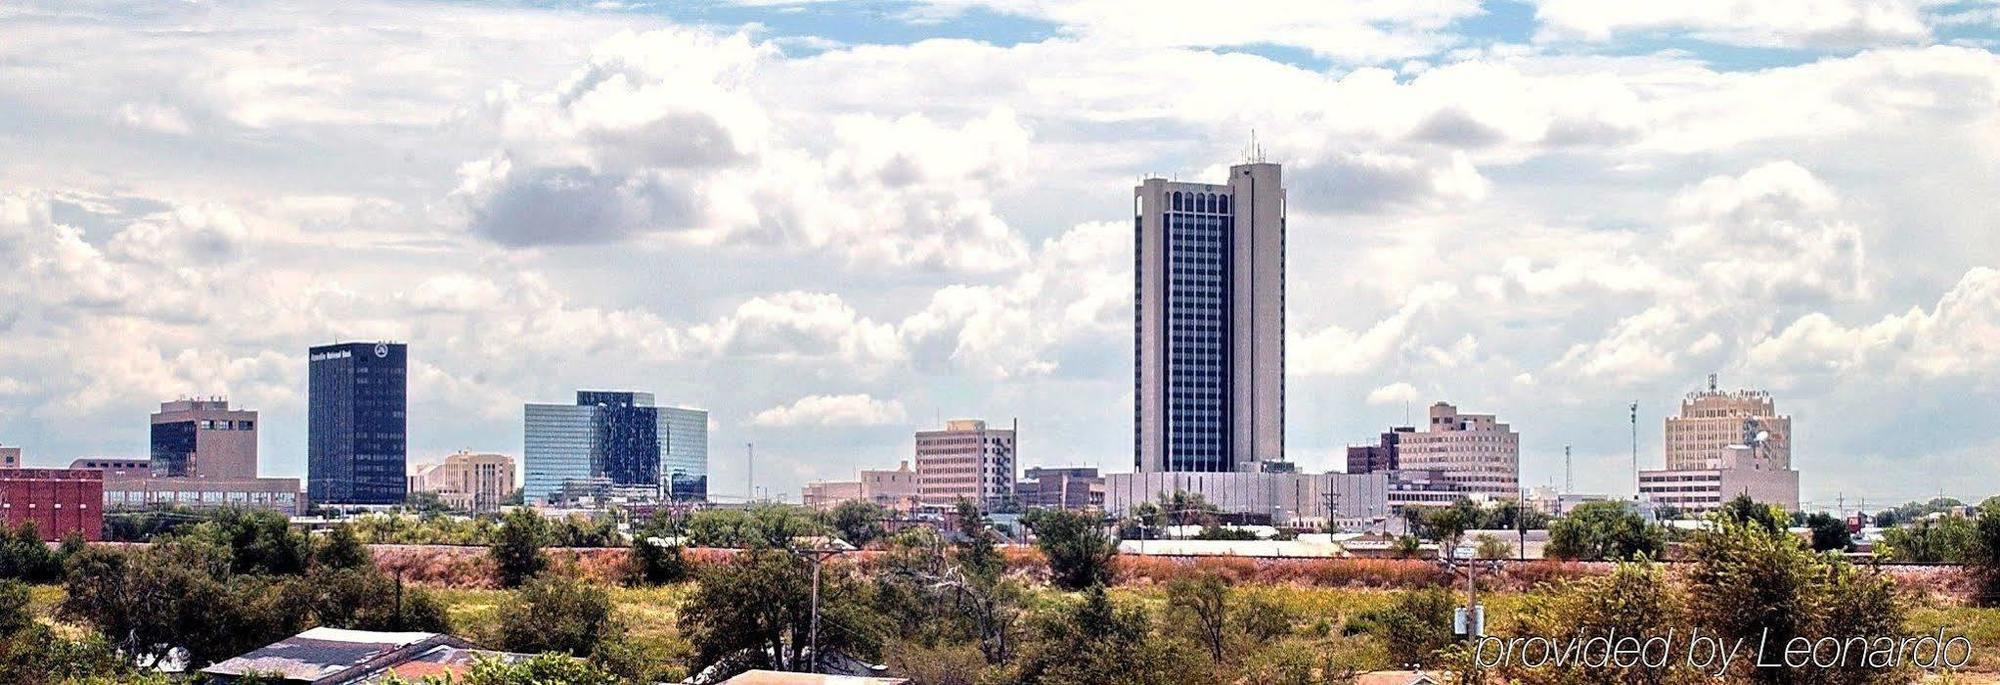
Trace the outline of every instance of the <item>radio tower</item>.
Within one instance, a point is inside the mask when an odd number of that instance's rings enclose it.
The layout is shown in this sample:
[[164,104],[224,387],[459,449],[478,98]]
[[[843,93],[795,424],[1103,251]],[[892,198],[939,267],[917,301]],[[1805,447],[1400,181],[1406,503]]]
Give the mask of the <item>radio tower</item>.
[[1635,501],[1641,498],[1641,493],[1637,446],[1637,415],[1638,403],[1634,400],[1630,405],[1631,443],[1631,457],[1635,488]]
[[1567,444],[1565,446],[1563,494],[1569,494],[1574,492],[1573,479],[1573,471],[1571,446]]

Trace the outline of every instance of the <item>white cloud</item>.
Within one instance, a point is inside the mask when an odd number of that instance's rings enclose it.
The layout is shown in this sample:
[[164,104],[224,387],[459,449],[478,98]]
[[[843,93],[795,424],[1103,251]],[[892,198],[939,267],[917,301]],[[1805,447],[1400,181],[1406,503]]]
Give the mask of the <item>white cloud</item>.
[[1417,388],[1407,382],[1398,382],[1393,384],[1378,387],[1368,393],[1365,402],[1370,405],[1398,405],[1417,401],[1421,399],[1421,393]]
[[1578,39],[1603,42],[1619,34],[1683,31],[1707,40],[1731,44],[1765,47],[1843,47],[1922,40],[1930,36],[1922,15],[1923,2],[1916,0],[1689,0],[1671,3],[1624,3],[1583,0],[1536,0],[1536,18],[1541,21],[1541,39]]
[[808,426],[831,427],[855,427],[899,424],[909,420],[902,404],[895,400],[882,401],[865,394],[846,394],[842,395],[814,395],[801,398],[789,405],[773,407],[757,413],[750,421],[751,425],[767,427],[791,427]]

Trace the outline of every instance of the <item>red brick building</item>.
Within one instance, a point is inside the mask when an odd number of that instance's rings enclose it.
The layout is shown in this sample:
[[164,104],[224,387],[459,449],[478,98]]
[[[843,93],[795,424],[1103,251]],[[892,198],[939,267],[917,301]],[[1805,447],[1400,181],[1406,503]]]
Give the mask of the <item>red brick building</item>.
[[9,526],[17,526],[26,521],[33,521],[41,535],[48,540],[58,540],[73,532],[79,533],[88,541],[99,541],[102,536],[103,473],[95,469],[0,468],[0,518]]

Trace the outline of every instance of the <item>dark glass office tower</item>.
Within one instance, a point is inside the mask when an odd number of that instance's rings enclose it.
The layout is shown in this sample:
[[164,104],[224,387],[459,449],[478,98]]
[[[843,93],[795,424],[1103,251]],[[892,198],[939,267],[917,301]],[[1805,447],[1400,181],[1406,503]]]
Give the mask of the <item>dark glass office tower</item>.
[[406,497],[407,357],[404,343],[341,343],[309,348],[308,494],[312,503],[337,504],[401,504]]
[[579,391],[576,398],[579,406],[596,408],[593,419],[592,472],[610,480],[615,485],[657,485],[663,437],[659,412],[650,393],[607,391]]

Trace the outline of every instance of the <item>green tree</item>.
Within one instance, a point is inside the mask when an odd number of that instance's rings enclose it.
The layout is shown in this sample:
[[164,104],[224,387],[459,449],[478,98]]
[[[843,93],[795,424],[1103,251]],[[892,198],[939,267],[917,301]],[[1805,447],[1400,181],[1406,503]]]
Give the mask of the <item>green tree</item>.
[[1438,653],[1456,640],[1451,630],[1453,611],[1456,606],[1454,596],[1439,587],[1399,592],[1388,607],[1361,612],[1348,624],[1349,633],[1365,632],[1374,634],[1385,646],[1393,664],[1439,664]]
[[1740,494],[1724,504],[1717,512],[1718,517],[1738,524],[1759,526],[1770,531],[1786,531],[1789,517],[1781,508],[1756,502],[1746,494]]
[[1980,514],[1974,526],[1974,540],[1965,553],[1967,566],[1966,571],[1975,582],[1977,589],[1974,599],[1978,605],[1988,607],[2000,606],[2000,507],[1987,507],[1996,500],[1989,499],[1987,503],[1982,503]]
[[1108,583],[1111,578],[1111,562],[1117,551],[1117,541],[1102,530],[1096,517],[1086,512],[1057,509],[1036,509],[1023,520],[1035,532],[1036,545],[1046,558],[1052,575],[1052,582],[1059,588],[1075,591]]
[[796,538],[825,534],[829,530],[817,521],[815,514],[800,507],[777,504],[760,504],[748,510],[712,509],[695,512],[687,521],[688,536],[694,546],[741,548],[760,547],[789,548]]
[[[1687,573],[1689,617],[1696,626],[1733,644],[1737,639],[1781,646],[1800,636],[1812,640],[1828,636],[1874,636],[1895,634],[1907,624],[1907,605],[1889,578],[1855,568],[1837,556],[1814,553],[1798,537],[1782,529],[1774,530],[1758,520],[1717,517],[1717,528],[1696,533],[1690,540]],[[1908,674],[1897,668],[1870,668],[1858,660],[1827,669],[1759,668],[1746,659],[1732,675],[1736,681],[1763,684],[1818,683],[1847,684],[1907,682]]]
[[605,637],[616,632],[617,628],[612,622],[612,602],[606,589],[572,577],[552,575],[530,579],[503,602],[499,632],[502,644],[509,651],[530,653],[559,652],[581,657],[590,655]]
[[885,529],[884,522],[889,516],[889,510],[878,504],[865,500],[847,500],[836,505],[831,512],[832,525],[836,533],[844,540],[857,547],[864,547],[883,536]]
[[372,568],[372,555],[366,546],[362,544],[350,525],[344,524],[333,527],[326,535],[324,540],[318,547],[313,557],[314,567],[338,570]]
[[1171,624],[1182,627],[1207,651],[1212,665],[1221,666],[1231,638],[1231,593],[1227,583],[1216,573],[1203,573],[1193,576],[1177,578],[1167,584],[1167,612]]
[[1004,569],[1004,563],[998,550],[997,534],[978,504],[967,498],[961,497],[955,502],[955,513],[960,535],[955,548],[957,562],[968,575],[987,581],[998,578]]
[[21,522],[20,527],[10,528],[0,521],[0,579],[18,579],[33,583],[44,583],[53,581],[60,577],[62,571],[60,558],[46,545],[33,520]]
[[[696,586],[680,608],[679,629],[694,651],[689,670],[698,672],[715,666],[724,675],[755,668],[795,671],[806,668],[812,633],[812,573],[810,563],[789,552],[762,547],[735,553],[726,563],[706,565],[698,572]],[[849,565],[828,563],[822,570],[819,597],[820,627],[818,638],[822,654],[838,651],[869,657],[878,652],[881,630],[878,619],[869,608],[868,587],[855,578]]]
[[1163,685],[1200,681],[1190,677],[1201,670],[1188,656],[1187,644],[1170,639],[1160,639],[1149,630],[1151,621],[1143,608],[1112,603],[1101,585],[1091,585],[1079,602],[1064,602],[1064,606],[1038,616],[1031,631],[1033,638],[1020,664],[1019,681],[1032,685]]
[[226,547],[229,551],[231,572],[238,574],[267,575],[294,575],[303,573],[309,564],[311,548],[306,536],[292,528],[288,517],[275,511],[232,509],[218,511],[213,520],[195,526],[191,534],[208,538]]
[[1811,547],[1816,551],[1826,551],[1845,552],[1853,547],[1852,535],[1844,521],[1822,512],[1807,515],[1805,523],[1811,534]]
[[1961,517],[1947,516],[1920,518],[1883,532],[1880,555],[1899,561],[1921,563],[1956,562],[1966,559],[1977,543],[1977,533],[1972,521]]
[[632,580],[643,585],[655,586],[680,582],[688,577],[688,566],[680,546],[656,542],[654,538],[640,536],[633,541],[628,561],[632,572]]
[[1549,527],[1549,541],[1545,550],[1546,555],[1554,558],[1593,561],[1657,558],[1664,552],[1665,532],[1656,524],[1649,522],[1620,502],[1589,502],[1580,505],[1565,516],[1552,522]]
[[[1494,637],[1596,636],[1600,635],[1645,636],[1686,633],[1689,627],[1685,593],[1674,585],[1660,566],[1646,561],[1621,564],[1609,575],[1589,577],[1538,588],[1509,628]],[[1710,682],[1708,675],[1688,666],[1685,659],[1675,659],[1658,671],[1647,667],[1620,668],[1614,662],[1592,667],[1584,660],[1568,660],[1558,663],[1539,663],[1531,667],[1516,659],[1501,663],[1498,675],[1506,682],[1527,685],[1561,685],[1580,684],[1603,685],[1693,685]]]
[[525,508],[517,508],[508,511],[505,515],[497,538],[489,549],[489,554],[496,564],[501,584],[505,587],[517,587],[542,572],[548,566],[548,558],[543,550],[549,536],[547,523],[540,514]]
[[417,684],[393,675],[384,681],[384,685],[621,685],[623,681],[616,675],[587,661],[558,654],[542,654],[518,663],[509,663],[496,659],[483,659],[475,663],[462,681],[446,677],[429,677]]

